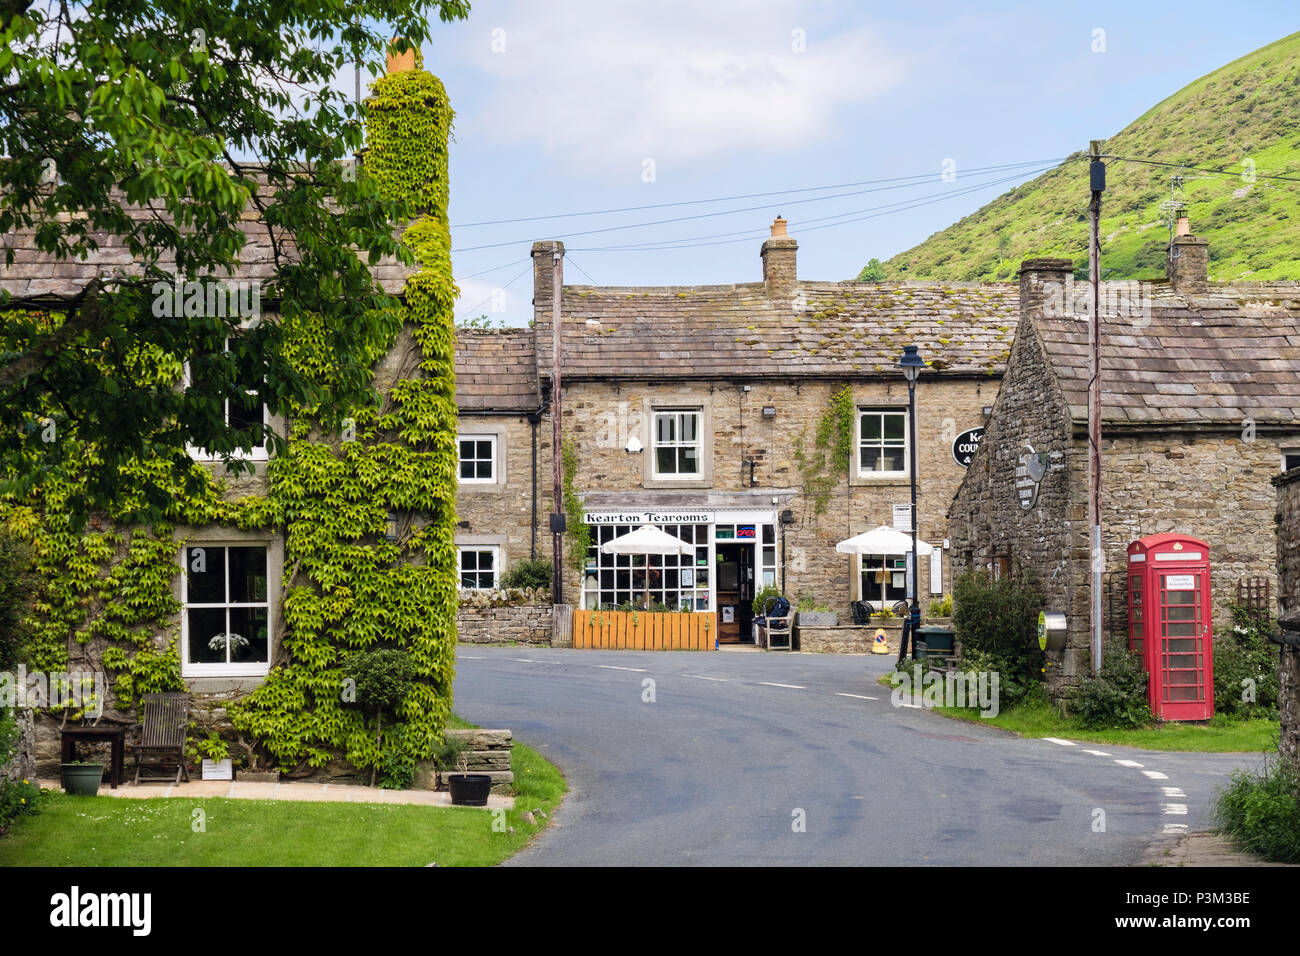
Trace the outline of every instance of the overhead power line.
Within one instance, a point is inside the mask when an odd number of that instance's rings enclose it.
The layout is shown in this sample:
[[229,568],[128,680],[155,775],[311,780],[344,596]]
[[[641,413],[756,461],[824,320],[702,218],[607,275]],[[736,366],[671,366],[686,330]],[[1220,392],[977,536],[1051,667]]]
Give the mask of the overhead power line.
[[[1184,169],[1189,171],[1236,178],[1242,174],[1240,170],[1235,171],[1224,169],[1213,169],[1191,166],[1184,163],[1176,163],[1105,154],[1101,157],[1108,160],[1128,162],[1171,168]],[[1256,170],[1251,173],[1255,179],[1263,179],[1287,182],[1300,183],[1300,177],[1294,177],[1264,174]]]

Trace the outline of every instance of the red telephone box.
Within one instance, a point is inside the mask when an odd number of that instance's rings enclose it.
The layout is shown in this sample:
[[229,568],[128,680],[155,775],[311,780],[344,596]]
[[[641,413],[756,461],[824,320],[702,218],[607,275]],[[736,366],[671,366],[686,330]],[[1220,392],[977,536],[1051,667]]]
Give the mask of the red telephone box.
[[1179,534],[1156,534],[1132,542],[1128,549],[1129,649],[1139,652],[1149,677],[1148,690],[1150,710],[1160,719],[1188,721],[1209,719],[1213,714],[1213,677],[1210,578],[1207,542]]

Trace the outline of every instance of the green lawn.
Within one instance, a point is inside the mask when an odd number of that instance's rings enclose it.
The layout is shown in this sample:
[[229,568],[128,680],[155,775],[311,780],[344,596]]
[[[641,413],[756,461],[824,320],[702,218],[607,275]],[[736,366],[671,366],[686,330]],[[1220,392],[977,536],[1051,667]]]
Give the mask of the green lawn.
[[[1235,720],[1216,718],[1207,724],[1186,724],[1176,723],[1129,730],[1095,730],[1084,727],[1076,720],[1062,716],[1055,706],[1045,701],[1032,701],[1003,710],[996,717],[982,718],[978,710],[941,707],[926,708],[932,712],[945,717],[993,726],[1028,738],[1049,737],[1166,751],[1225,752],[1259,752],[1276,750],[1279,721],[1263,719]],[[882,686],[891,687],[888,674],[877,680]]]
[[[380,804],[292,802],[229,799],[73,797],[60,793],[49,793],[39,815],[19,818],[0,842],[0,866],[423,866],[434,861],[440,866],[494,866],[521,849],[546,825],[567,788],[559,770],[530,748],[516,741],[512,754],[518,809],[506,812],[506,832],[494,832],[491,810]],[[205,832],[194,832],[194,810],[205,811]],[[547,814],[530,824],[522,814],[536,808]],[[450,726],[469,727],[464,721],[452,720]]]

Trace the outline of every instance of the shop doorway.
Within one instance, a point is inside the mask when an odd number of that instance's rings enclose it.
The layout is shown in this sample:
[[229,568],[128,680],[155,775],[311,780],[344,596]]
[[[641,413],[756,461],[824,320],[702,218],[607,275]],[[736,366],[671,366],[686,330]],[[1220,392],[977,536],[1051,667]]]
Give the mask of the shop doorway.
[[754,545],[750,543],[719,543],[715,544],[716,560],[716,590],[718,618],[718,644],[752,643],[752,603],[754,596]]

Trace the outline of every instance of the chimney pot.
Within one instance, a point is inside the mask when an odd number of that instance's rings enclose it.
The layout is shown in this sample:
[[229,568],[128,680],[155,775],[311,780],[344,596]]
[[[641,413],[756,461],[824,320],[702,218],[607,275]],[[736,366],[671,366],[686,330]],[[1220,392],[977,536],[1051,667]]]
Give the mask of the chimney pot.
[[1190,235],[1190,224],[1188,216],[1181,216],[1177,218],[1175,236],[1185,236]]
[[775,238],[787,236],[787,220],[778,215],[771,225],[770,230],[770,237]]
[[[386,73],[390,75],[405,72],[411,72],[416,70],[416,50],[413,44],[405,53],[398,53],[391,44],[386,57]],[[397,42],[400,38],[394,38],[393,43]]]

